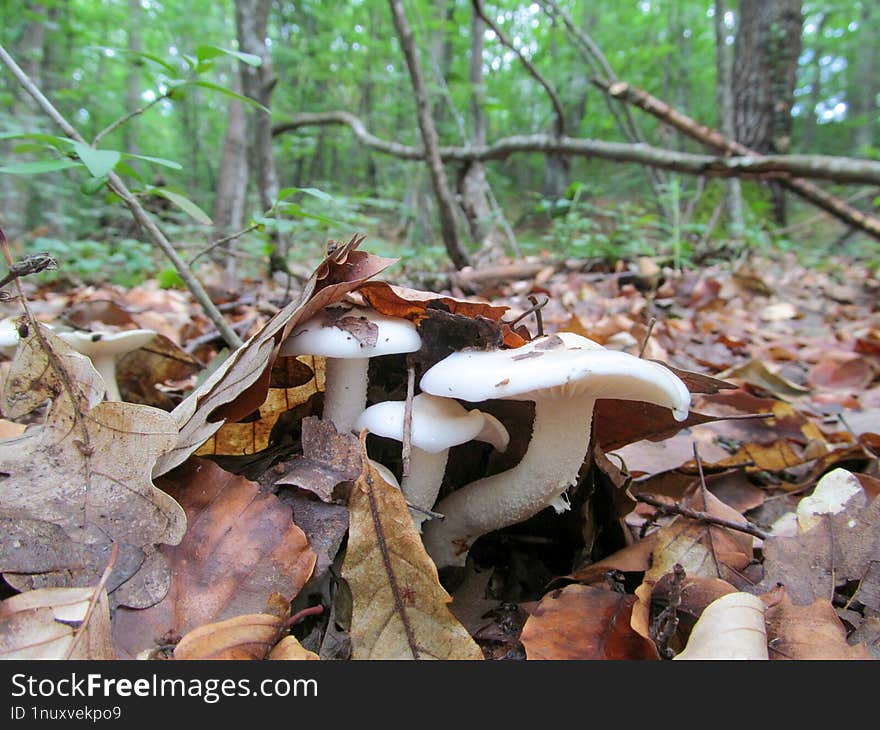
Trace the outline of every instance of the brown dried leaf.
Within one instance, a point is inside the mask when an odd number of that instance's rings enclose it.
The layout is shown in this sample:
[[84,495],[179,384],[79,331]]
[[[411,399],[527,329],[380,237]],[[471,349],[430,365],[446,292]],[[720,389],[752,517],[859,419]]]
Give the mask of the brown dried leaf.
[[186,634],[174,648],[174,659],[179,660],[263,660],[277,642],[284,628],[285,617],[259,613],[243,615],[197,627]]
[[859,588],[853,597],[875,611],[880,610],[880,606],[871,596],[880,596],[880,571],[871,569],[880,558],[880,497],[875,498],[865,507],[863,498],[856,497],[849,501],[845,509],[837,514],[821,515],[821,521],[806,532],[793,537],[771,537],[764,541],[764,580],[755,590],[768,591],[778,584],[785,585],[787,595],[795,605],[811,604],[818,599],[831,600],[834,589],[850,581],[859,581]]
[[156,385],[171,381],[184,380],[202,370],[199,361],[164,335],[157,334],[146,346],[117,358],[117,381],[124,400],[170,410],[174,403],[168,395],[157,389]]
[[[117,659],[110,638],[110,610],[106,591],[102,588],[95,601],[95,587],[75,588],[47,588],[30,591],[14,596],[0,603],[0,659],[81,659],[104,660]],[[89,606],[94,600],[96,604],[89,615]],[[89,623],[82,624],[88,615]]]
[[655,644],[636,633],[630,626],[632,607],[636,600],[633,596],[588,586],[572,585],[546,595],[526,621],[521,637],[528,659],[563,660],[608,659],[614,660],[631,659],[658,659]]
[[341,483],[355,480],[362,471],[360,444],[354,435],[339,433],[331,422],[313,416],[304,419],[302,425],[302,456],[289,463],[290,469],[284,476],[276,481],[276,485],[293,485],[314,493],[324,502],[340,501],[334,498],[334,489]]
[[161,549],[172,569],[171,587],[162,602],[144,611],[119,610],[114,619],[114,638],[120,654],[132,657],[210,622],[261,611],[272,594],[278,592],[288,601],[296,595],[312,574],[316,556],[308,546],[304,533],[291,520],[290,510],[273,495],[259,491],[258,485],[224,471],[208,460],[191,458],[185,465],[161,480],[162,487],[177,497],[187,514],[189,529],[179,546]]
[[385,282],[370,282],[360,287],[358,291],[371,306],[383,314],[409,319],[418,324],[425,315],[425,311],[431,304],[442,303],[448,312],[469,317],[481,316],[498,323],[509,307],[493,305],[489,303],[468,300],[392,285]]
[[158,462],[154,473],[157,477],[182,463],[215,433],[227,421],[241,420],[255,411],[265,402],[271,380],[272,368],[280,345],[300,320],[307,319],[328,305],[341,300],[345,295],[385,269],[395,261],[355,250],[363,239],[356,236],[346,245],[331,252],[319,266],[304,287],[300,300],[291,302],[272,317],[263,328],[238,349],[199,387],[175,408],[172,414],[178,424],[180,435],[176,447]]
[[795,399],[809,393],[809,389],[798,385],[773,372],[762,362],[758,360],[752,359],[742,365],[724,371],[716,377],[723,379],[737,379],[763,390],[783,399]]
[[0,567],[11,584],[20,589],[96,585],[106,564],[110,544],[119,543],[120,557],[106,586],[111,595],[124,581],[130,581],[124,598],[114,594],[114,600],[137,606],[148,606],[160,599],[169,585],[165,561],[149,559],[157,543],[177,544],[187,528],[184,512],[174,499],[153,485],[149,474],[157,459],[173,446],[177,434],[170,415],[158,409],[121,402],[101,402],[103,383],[88,361],[43,327],[23,338],[21,351],[11,370],[4,395],[6,408],[13,413],[25,413],[46,398],[54,398],[45,424],[0,443],[0,461],[7,476],[0,481],[0,517],[6,526],[0,542]]
[[871,659],[870,655],[864,645],[849,645],[846,640],[846,630],[830,601],[818,598],[811,604],[799,606],[793,604],[785,589],[779,588],[762,597],[768,604],[766,616],[769,651],[770,659],[785,660],[822,660]]
[[401,492],[387,484],[364,456],[364,468],[351,493],[349,504],[351,521],[347,551],[343,567],[343,576],[348,583],[353,599],[351,630],[352,659],[483,659],[482,651],[449,610],[450,596],[440,585],[436,567],[425,551]]
[[749,593],[735,592],[723,595],[708,605],[692,630],[685,650],[676,656],[675,660],[762,660],[768,658],[767,637],[765,625],[765,607],[761,600]]
[[304,648],[294,636],[286,636],[274,646],[267,658],[270,660],[283,660],[287,661],[298,660],[319,660],[319,656],[315,653]]

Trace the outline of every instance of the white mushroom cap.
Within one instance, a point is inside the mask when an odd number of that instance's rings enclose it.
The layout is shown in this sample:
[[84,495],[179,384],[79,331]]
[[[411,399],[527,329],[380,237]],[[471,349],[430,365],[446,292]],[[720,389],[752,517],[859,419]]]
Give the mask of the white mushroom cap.
[[80,331],[60,332],[59,336],[80,353],[91,358],[105,356],[114,357],[142,347],[149,343],[157,334],[155,330],[141,329],[135,329],[116,332],[90,332]]
[[[493,416],[475,409],[469,411],[453,399],[425,394],[419,394],[412,400],[411,441],[413,447],[432,453],[438,453],[452,447],[475,439],[490,443],[499,451],[504,451],[509,443],[509,434],[503,425]],[[374,434],[402,441],[403,436],[405,401],[386,401],[371,406],[362,413],[355,425],[356,430],[366,429]]]
[[357,308],[349,310],[326,310],[298,325],[280,348],[279,353],[285,356],[309,354],[333,358],[369,358],[382,355],[415,352],[421,347],[421,339],[414,324],[408,320],[386,316],[374,310]]
[[13,318],[8,318],[0,321],[0,352],[7,357],[12,358],[16,351],[19,340],[17,325]]
[[522,347],[508,350],[465,350],[454,353],[430,368],[422,377],[419,385],[424,392],[476,402],[492,399],[528,400],[568,398],[580,395],[641,401],[667,405],[677,420],[685,420],[691,396],[683,382],[670,370],[662,365],[621,352],[606,349],[594,341],[573,333],[562,332],[557,334],[537,338]]

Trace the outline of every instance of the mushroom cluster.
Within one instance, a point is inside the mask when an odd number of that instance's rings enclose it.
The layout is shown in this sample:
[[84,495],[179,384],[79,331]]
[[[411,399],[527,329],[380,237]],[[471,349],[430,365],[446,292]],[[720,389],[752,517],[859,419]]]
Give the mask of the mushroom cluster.
[[[430,367],[420,379],[420,393],[412,401],[410,430],[412,447],[410,472],[400,482],[416,525],[423,530],[425,547],[439,568],[464,565],[470,546],[479,536],[524,521],[549,506],[560,512],[568,508],[567,489],[574,484],[589,447],[594,407],[599,398],[640,401],[669,408],[678,421],[686,419],[691,394],[680,378],[664,365],[602,346],[576,334],[564,332],[536,338],[518,349],[468,349],[457,351]],[[415,352],[422,344],[413,323],[364,309],[328,309],[296,328],[280,350],[283,355],[312,354],[328,357],[324,415],[340,431],[361,430],[403,441],[405,402],[382,402],[366,407],[368,357],[395,352]],[[488,441],[498,452],[506,449],[510,437],[498,419],[477,409],[464,407],[459,401],[474,404],[496,399],[534,401],[535,414],[529,446],[516,466],[458,488],[435,505],[451,448],[472,440]],[[444,517],[423,524],[432,509]],[[386,481],[396,484],[392,473]]]

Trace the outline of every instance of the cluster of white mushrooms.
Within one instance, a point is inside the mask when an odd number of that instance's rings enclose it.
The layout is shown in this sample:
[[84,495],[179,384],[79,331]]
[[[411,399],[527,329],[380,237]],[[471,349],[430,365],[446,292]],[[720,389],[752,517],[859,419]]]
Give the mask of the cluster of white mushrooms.
[[[416,524],[422,529],[425,547],[439,568],[464,565],[470,546],[482,535],[525,520],[552,505],[559,513],[568,508],[567,488],[575,483],[589,444],[594,405],[599,397],[646,402],[670,408],[677,421],[686,419],[691,397],[685,384],[665,366],[605,347],[579,335],[564,332],[536,338],[520,348],[491,350],[467,349],[454,353],[429,368],[420,379],[420,394],[413,399],[411,411],[411,470],[400,484]],[[404,425],[404,402],[381,402],[366,408],[369,357],[414,352],[421,348],[421,339],[412,322],[379,314],[373,310],[329,308],[296,327],[280,349],[280,355],[315,355],[327,358],[324,415],[342,432],[363,430],[402,441]],[[487,442],[501,452],[508,446],[509,434],[494,416],[460,405],[459,400],[472,404],[495,399],[535,401],[535,417],[528,449],[518,464],[509,470],[467,484],[434,505],[443,480],[450,448],[474,439]],[[444,516],[422,524],[431,509]]]

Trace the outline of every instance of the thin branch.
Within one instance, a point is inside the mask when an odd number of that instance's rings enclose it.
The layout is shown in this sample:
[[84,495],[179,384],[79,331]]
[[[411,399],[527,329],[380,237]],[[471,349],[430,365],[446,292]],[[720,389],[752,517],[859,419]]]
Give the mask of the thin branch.
[[[460,147],[440,147],[439,152],[444,162],[456,162],[502,160],[519,153],[553,153],[642,164],[688,174],[716,177],[743,177],[783,180],[787,184],[796,182],[806,186],[805,181],[792,178],[807,178],[824,179],[840,183],[861,183],[880,186],[880,161],[823,155],[768,155],[746,154],[730,157],[673,151],[648,145],[610,142],[586,138],[558,137],[544,134],[506,136],[491,144]],[[273,136],[304,127],[339,124],[349,126],[361,143],[368,147],[401,159],[424,161],[424,149],[382,139],[368,132],[359,118],[344,110],[316,113],[303,113],[273,127]]]
[[205,248],[200,251],[191,258],[189,262],[190,268],[200,258],[220,246],[231,241],[235,240],[244,235],[260,227],[260,223],[254,223],[246,228],[236,233],[227,236],[215,241]]
[[740,523],[711,515],[705,512],[694,510],[676,503],[671,504],[664,502],[652,494],[637,494],[633,496],[637,502],[641,502],[652,506],[662,513],[673,515],[680,515],[699,522],[716,525],[755,536],[761,539],[766,539],[771,536],[750,522]]
[[169,93],[165,92],[147,104],[121,117],[113,122],[95,136],[92,142],[92,147],[97,147],[99,143],[103,138],[128,122],[135,117],[144,113],[163,100],[169,98]]
[[486,13],[480,0],[472,0],[473,9],[495,34],[500,43],[516,54],[522,64],[546,91],[553,105],[555,117],[554,132],[557,137],[562,137],[565,133],[565,114],[562,104],[554,87],[531,62],[507,37],[499,27]]
[[[218,311],[205,290],[149,214],[116,173],[111,171],[108,175],[107,187],[122,199],[136,221],[145,229],[152,240],[172,263],[190,291],[202,307],[206,315],[217,327],[224,339],[231,348],[237,348],[242,345],[242,341]],[[55,108],[0,44],[0,59],[47,116],[71,139],[84,144],[88,144],[82,136]]]

